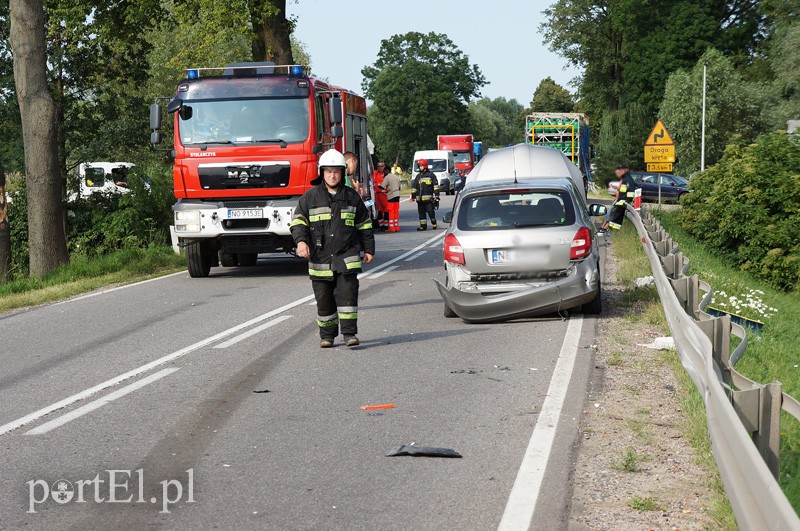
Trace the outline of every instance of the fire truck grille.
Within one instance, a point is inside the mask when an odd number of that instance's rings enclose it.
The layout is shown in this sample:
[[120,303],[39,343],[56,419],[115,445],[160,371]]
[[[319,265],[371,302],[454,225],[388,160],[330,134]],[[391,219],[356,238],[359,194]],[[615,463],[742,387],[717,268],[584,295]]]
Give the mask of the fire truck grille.
[[290,164],[251,165],[243,164],[232,164],[228,166],[206,166],[200,165],[198,172],[201,187],[205,190],[283,188],[289,185],[290,169]]
[[274,235],[266,234],[268,235],[247,235],[225,236],[221,238],[221,246],[224,251],[234,253],[259,252],[274,252],[283,246],[286,251],[286,247],[291,241],[285,242],[280,238]]
[[269,219],[231,219],[222,221],[223,228],[226,230],[262,230],[268,228],[270,221]]

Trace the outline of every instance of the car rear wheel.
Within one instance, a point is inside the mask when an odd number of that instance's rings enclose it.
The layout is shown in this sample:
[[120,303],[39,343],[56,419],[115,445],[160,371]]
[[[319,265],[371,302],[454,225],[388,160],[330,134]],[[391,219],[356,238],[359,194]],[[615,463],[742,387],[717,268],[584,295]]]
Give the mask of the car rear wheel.
[[583,305],[582,305],[581,309],[584,314],[599,315],[602,311],[602,291],[601,286],[599,281],[598,284],[595,298],[591,301]]

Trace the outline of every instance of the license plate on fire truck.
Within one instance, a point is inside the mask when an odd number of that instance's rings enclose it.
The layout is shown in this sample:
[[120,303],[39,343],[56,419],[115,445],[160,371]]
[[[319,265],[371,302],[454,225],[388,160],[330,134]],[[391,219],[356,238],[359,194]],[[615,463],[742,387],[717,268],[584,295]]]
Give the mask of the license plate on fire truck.
[[263,209],[227,209],[227,219],[258,219],[263,218]]

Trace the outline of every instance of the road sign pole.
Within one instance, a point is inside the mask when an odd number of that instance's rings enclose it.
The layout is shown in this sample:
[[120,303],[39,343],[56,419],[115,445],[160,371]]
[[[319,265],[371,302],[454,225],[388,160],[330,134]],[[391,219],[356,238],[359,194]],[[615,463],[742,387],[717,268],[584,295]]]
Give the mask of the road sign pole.
[[707,62],[704,62],[703,69],[703,76],[702,99],[702,113],[701,136],[701,166],[700,170],[704,172],[705,166],[705,134],[706,100],[706,78]]

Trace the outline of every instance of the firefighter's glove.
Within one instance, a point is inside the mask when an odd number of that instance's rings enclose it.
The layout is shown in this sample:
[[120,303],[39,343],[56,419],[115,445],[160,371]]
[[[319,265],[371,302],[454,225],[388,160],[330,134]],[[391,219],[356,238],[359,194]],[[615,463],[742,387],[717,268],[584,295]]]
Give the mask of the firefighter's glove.
[[439,208],[439,206],[440,200],[438,196],[434,198],[434,208],[438,210]]

